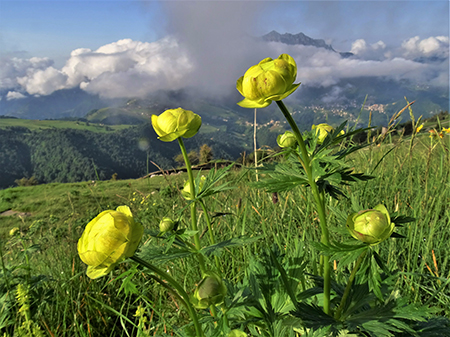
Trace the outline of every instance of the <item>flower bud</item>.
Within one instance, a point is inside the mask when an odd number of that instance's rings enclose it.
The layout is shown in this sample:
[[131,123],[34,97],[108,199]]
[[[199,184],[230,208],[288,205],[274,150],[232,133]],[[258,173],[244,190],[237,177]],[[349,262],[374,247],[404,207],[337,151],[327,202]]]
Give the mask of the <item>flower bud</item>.
[[168,232],[173,230],[174,226],[174,221],[171,219],[167,217],[162,219],[159,225],[160,232],[163,233]]
[[[187,200],[191,200],[195,198],[191,195],[191,185],[189,180],[187,181],[186,181],[182,190],[181,191],[182,196]],[[200,193],[203,187],[206,178],[205,176],[201,176],[199,186],[198,193]]]
[[285,98],[295,91],[300,84],[294,84],[297,74],[297,67],[293,58],[287,54],[282,54],[277,59],[267,58],[261,61],[256,65],[249,68],[244,75],[238,79],[236,88],[245,98],[237,104],[245,108],[261,108],[269,106],[273,100],[278,101]]
[[283,134],[281,134],[277,136],[277,143],[280,148],[294,147],[296,145],[297,141],[295,136],[291,131],[287,131]]
[[247,337],[247,334],[244,332],[238,329],[235,329],[231,331],[227,336],[228,337]]
[[202,124],[200,116],[191,111],[180,108],[172,109],[167,110],[158,116],[152,115],[151,119],[152,125],[160,140],[166,142],[170,142],[180,137],[189,138],[194,136],[198,131]]
[[9,235],[12,236],[16,235],[15,234],[19,232],[19,227],[15,227],[13,228],[9,231]]
[[390,237],[395,227],[395,224],[391,222],[389,214],[384,205],[379,204],[372,209],[364,210],[354,214],[350,214],[347,220],[347,227],[351,235],[355,238],[363,242],[373,245],[380,243]]
[[193,303],[197,308],[202,309],[206,308],[211,305],[217,305],[222,303],[227,292],[227,288],[221,278],[215,273],[212,272],[207,274],[201,281],[198,285],[194,293],[193,298]]
[[[330,134],[333,133],[334,129],[333,127],[325,123],[323,123],[316,126],[317,125],[312,125],[312,130],[316,130],[316,135],[318,134],[317,144],[322,144],[325,139],[329,133]],[[343,135],[344,133],[343,129],[342,131],[341,129],[340,135]]]
[[87,272],[87,276],[93,279],[106,275],[120,262],[127,258],[132,256],[140,243],[143,233],[143,228],[141,224],[135,222],[132,214],[128,206],[119,206],[116,211],[112,210],[108,210],[101,212],[98,216],[88,223],[77,245],[79,255],[82,261],[88,265]]

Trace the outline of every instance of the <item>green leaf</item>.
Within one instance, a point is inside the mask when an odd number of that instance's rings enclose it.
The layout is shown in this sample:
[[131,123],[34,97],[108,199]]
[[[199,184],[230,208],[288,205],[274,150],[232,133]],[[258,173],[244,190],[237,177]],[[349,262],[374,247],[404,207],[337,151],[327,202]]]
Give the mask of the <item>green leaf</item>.
[[217,243],[213,245],[202,248],[199,252],[207,256],[214,255],[219,255],[222,249],[241,246],[255,242],[259,240],[264,236],[262,235],[254,237],[242,236],[223,241],[219,243]]

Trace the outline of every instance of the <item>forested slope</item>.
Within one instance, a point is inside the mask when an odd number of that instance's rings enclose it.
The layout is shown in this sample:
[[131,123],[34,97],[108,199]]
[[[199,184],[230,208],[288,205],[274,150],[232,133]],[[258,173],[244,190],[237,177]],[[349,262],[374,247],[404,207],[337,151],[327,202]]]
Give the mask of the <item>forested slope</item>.
[[[158,169],[151,163],[152,161],[164,168],[170,168],[174,166],[173,157],[180,152],[176,142],[166,143],[159,141],[151,125],[146,124],[114,132],[100,133],[81,130],[67,129],[48,129],[41,131],[32,131],[23,127],[10,127],[6,129],[0,130],[0,189],[15,185],[15,179],[34,176],[39,183],[60,182],[71,182],[101,179],[110,179],[113,174],[117,173],[119,179],[136,178]],[[210,134],[200,135],[192,139],[186,139],[186,146],[188,150],[198,150],[202,144],[207,144],[212,147],[215,158],[236,159],[243,148],[238,141],[226,136],[225,132],[216,132],[212,138]]]

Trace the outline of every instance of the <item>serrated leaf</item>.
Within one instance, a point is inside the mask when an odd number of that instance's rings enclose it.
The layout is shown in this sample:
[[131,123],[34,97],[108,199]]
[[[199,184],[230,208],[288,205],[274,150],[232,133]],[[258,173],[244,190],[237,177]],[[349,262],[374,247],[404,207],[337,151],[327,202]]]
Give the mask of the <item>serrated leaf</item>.
[[218,255],[222,249],[234,247],[241,246],[255,242],[259,240],[264,236],[262,235],[254,237],[242,236],[223,241],[219,243],[217,243],[213,245],[202,248],[199,252],[207,256],[214,255]]

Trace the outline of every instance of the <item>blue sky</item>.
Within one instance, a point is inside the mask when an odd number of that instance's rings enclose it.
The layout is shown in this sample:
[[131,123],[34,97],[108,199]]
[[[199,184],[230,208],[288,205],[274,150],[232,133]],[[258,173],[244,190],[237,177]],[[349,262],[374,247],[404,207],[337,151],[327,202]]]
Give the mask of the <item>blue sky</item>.
[[[52,1],[32,0],[28,1],[14,0],[10,1],[0,0],[0,47],[2,52],[26,51],[31,56],[67,58],[72,50],[81,47],[95,49],[105,44],[126,38],[150,42],[162,37],[170,28],[170,12],[165,7],[164,2],[119,0],[113,1],[101,1],[66,0]],[[262,1],[250,4],[249,8],[254,8],[255,14],[249,13],[249,25],[242,24],[246,29],[245,33],[253,35],[262,35],[272,30],[294,33],[302,32],[314,38],[323,38],[340,50],[351,49],[351,44],[354,40],[362,38],[374,42],[381,40],[393,44],[417,35],[423,38],[439,35],[448,35],[449,25],[449,1]]]
[[[144,81],[157,80],[163,85],[179,87],[184,80],[201,81],[208,76],[216,79],[216,83],[227,82],[234,73],[220,68],[236,68],[236,73],[245,69],[250,62],[285,51],[274,45],[265,50],[256,45],[247,50],[252,43],[243,39],[262,35],[274,30],[293,33],[302,32],[313,38],[323,39],[338,51],[353,51],[361,62],[350,65],[322,51],[306,49],[288,49],[303,63],[305,76],[315,85],[332,85],[345,73],[357,69],[369,76],[378,69],[387,74],[395,67],[411,78],[421,81],[445,82],[446,78],[437,78],[436,72],[445,71],[448,67],[424,66],[413,61],[420,57],[440,56],[448,59],[449,1],[206,1],[202,2],[180,1],[132,1],[128,0],[104,1],[84,1],[0,0],[0,54],[2,70],[0,70],[0,89],[7,89],[14,93],[9,97],[19,97],[24,94],[47,94],[59,88],[78,86],[99,94],[106,90],[121,92],[120,88],[105,87],[99,82],[131,78]],[[311,56],[322,60],[319,65],[311,63]],[[326,74],[328,78],[319,80],[317,74]],[[80,50],[71,57],[71,51]],[[243,60],[238,66],[235,60]]]

